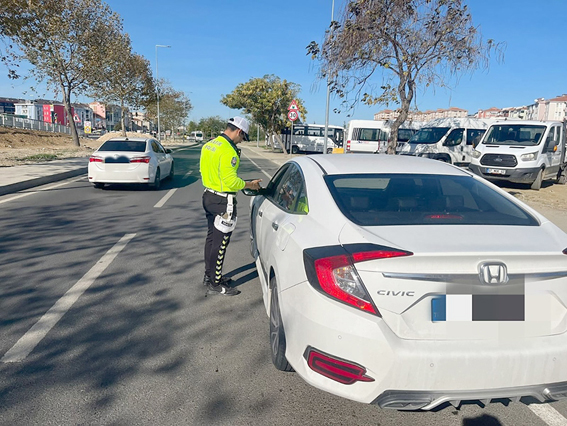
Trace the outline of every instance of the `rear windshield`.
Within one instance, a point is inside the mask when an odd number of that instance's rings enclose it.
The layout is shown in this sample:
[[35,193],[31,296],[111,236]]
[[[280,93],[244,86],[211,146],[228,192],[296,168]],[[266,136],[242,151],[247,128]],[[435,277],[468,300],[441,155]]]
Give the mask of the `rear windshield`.
[[438,142],[450,129],[449,127],[435,127],[433,128],[424,128],[420,130],[414,135],[410,138],[409,142],[413,144],[433,144]]
[[451,224],[460,225],[495,225],[538,226],[537,220],[527,212],[494,190],[469,176],[427,175],[387,174],[356,174],[352,175],[329,175],[324,178],[336,203],[345,216],[355,223],[362,226],[421,225]]
[[97,151],[110,151],[133,152],[146,152],[146,141],[139,141],[107,140]]

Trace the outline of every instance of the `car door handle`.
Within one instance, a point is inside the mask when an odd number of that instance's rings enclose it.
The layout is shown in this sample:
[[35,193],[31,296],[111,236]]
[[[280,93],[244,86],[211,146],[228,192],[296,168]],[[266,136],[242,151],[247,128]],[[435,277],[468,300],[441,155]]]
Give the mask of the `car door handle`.
[[272,222],[272,228],[277,231],[279,227],[279,226],[276,222]]
[[263,215],[263,213],[260,209],[258,212],[258,216],[262,217]]

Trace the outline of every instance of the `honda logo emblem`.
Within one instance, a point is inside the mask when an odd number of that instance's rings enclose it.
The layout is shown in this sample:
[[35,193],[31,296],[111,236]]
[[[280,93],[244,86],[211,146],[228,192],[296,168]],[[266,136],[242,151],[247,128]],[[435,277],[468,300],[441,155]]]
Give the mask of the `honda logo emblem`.
[[480,265],[479,272],[479,278],[482,283],[491,285],[496,284],[503,284],[507,283],[509,279],[508,277],[506,265],[502,263],[484,263]]

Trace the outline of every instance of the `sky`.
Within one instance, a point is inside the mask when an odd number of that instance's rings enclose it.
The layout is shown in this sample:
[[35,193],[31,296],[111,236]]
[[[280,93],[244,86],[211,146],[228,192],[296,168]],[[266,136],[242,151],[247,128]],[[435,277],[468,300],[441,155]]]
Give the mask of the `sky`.
[[[106,0],[107,4],[123,18],[124,30],[130,35],[134,51],[150,60],[154,74],[156,70],[156,45],[171,45],[171,48],[157,48],[159,77],[169,80],[174,88],[185,92],[193,106],[188,119],[196,122],[203,117],[218,116],[226,119],[242,113],[226,107],[219,102],[222,96],[231,93],[237,85],[269,73],[301,85],[300,97],[308,111],[306,122],[325,124],[326,84],[317,78],[317,64],[306,55],[306,47],[312,40],[320,43],[331,20],[332,0],[277,1],[269,0],[211,0],[207,1],[185,0]],[[567,46],[564,26],[567,9],[567,0],[468,0],[468,4],[475,25],[479,26],[484,40],[493,39],[505,45],[503,61],[492,60],[489,69],[463,75],[452,88],[438,88],[418,89],[414,104],[421,110],[455,107],[466,109],[471,114],[481,109],[528,105],[538,98],[551,98],[567,93]],[[338,114],[332,111],[340,106],[340,101],[331,94],[329,124],[343,125],[351,119],[372,119],[375,113],[387,108],[396,109],[394,104],[369,106],[358,104],[355,109]],[[0,96],[32,99],[41,97],[54,98],[39,84],[40,90],[34,94],[28,90],[35,82],[21,80],[11,81],[0,68]],[[335,0],[334,18],[339,19],[347,0]],[[72,101],[86,102],[88,98],[79,98]],[[372,82],[380,85],[381,76]]]

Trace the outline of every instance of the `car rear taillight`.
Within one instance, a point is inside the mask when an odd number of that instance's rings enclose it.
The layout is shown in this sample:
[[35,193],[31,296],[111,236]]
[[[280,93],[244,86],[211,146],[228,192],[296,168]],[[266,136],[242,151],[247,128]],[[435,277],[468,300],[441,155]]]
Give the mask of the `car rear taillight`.
[[89,158],[89,162],[104,162],[103,158],[95,156],[92,156]]
[[351,141],[349,140],[347,140],[346,149],[347,151],[351,151],[350,150]]
[[307,276],[310,284],[327,296],[366,312],[379,316],[382,316],[374,305],[370,296],[356,270],[355,263],[372,260],[412,255],[412,253],[387,247],[365,244],[356,244],[343,247],[342,246],[324,247],[304,250],[304,260]]
[[317,350],[311,347],[307,347],[304,356],[310,368],[314,371],[328,378],[343,384],[348,385],[355,383],[359,381],[366,382],[373,382],[374,378],[366,375],[366,369],[360,365],[338,358]]
[[135,157],[130,159],[130,163],[148,163],[150,162],[150,158],[149,156],[146,156],[142,157]]

